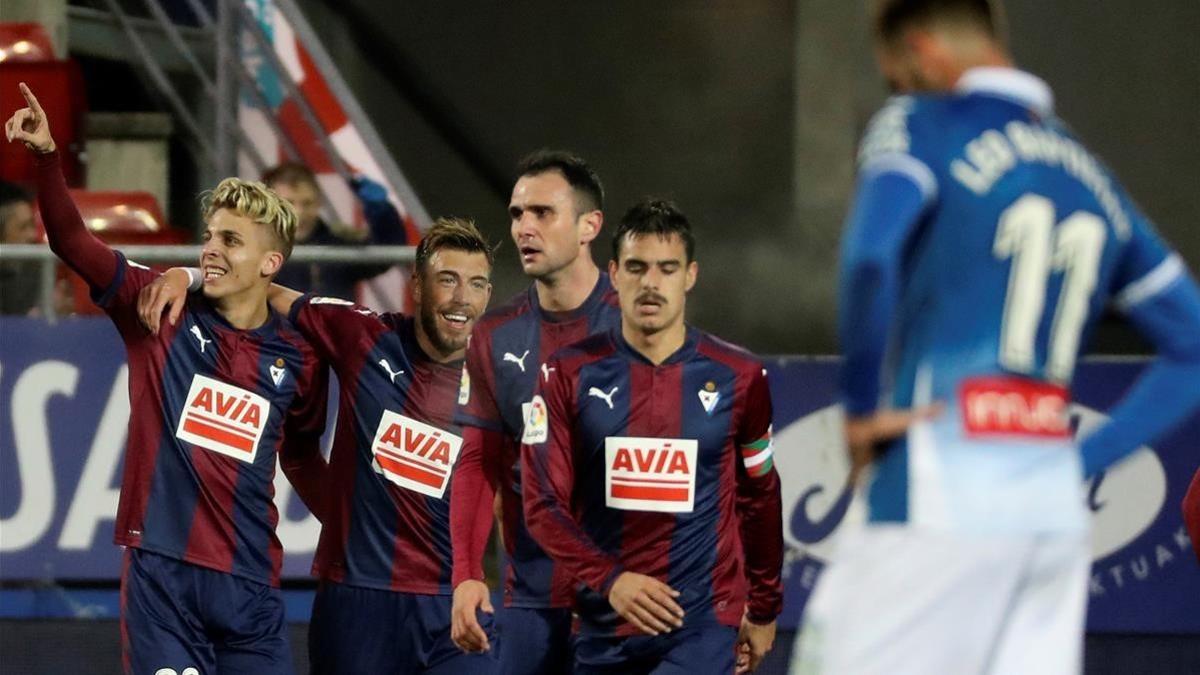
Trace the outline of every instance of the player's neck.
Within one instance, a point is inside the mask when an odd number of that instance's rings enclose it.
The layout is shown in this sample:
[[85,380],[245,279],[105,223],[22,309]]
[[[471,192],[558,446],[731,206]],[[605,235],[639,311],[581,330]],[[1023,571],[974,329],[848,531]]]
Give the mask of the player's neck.
[[974,68],[1016,68],[1015,64],[1010,56],[1003,50],[992,44],[985,44],[969,52],[955,64],[956,68],[948,79],[952,84],[956,84],[966,72]]
[[632,348],[654,364],[659,365],[680,349],[686,341],[686,324],[680,319],[676,324],[652,333],[646,333],[626,321],[622,321],[622,335]]
[[255,287],[227,297],[211,300],[217,313],[221,316],[233,327],[242,330],[252,330],[260,327],[266,323],[270,315],[265,288]]
[[583,305],[593,290],[599,278],[600,271],[592,259],[590,252],[586,250],[569,265],[552,276],[535,280],[540,308],[552,312],[565,312],[572,311]]

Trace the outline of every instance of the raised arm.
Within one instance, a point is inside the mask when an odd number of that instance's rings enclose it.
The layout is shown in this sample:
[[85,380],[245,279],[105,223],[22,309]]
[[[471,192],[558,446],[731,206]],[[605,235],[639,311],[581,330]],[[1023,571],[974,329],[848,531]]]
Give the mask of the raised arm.
[[86,281],[93,290],[102,291],[109,289],[116,276],[119,264],[117,254],[88,230],[70,196],[61,170],[60,161],[46,115],[33,93],[23,82],[19,88],[28,106],[16,111],[4,126],[8,142],[20,141],[36,156],[37,197],[51,250]]

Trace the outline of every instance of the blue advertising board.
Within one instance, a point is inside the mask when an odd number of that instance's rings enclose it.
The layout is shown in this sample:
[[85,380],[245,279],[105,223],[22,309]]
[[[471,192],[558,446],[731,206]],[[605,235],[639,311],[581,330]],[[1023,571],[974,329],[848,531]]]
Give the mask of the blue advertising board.
[[[120,572],[120,550],[110,542],[118,498],[129,406],[124,350],[110,323],[104,318],[67,319],[54,324],[32,319],[1,317],[0,322],[0,581],[116,581]],[[1094,521],[1094,565],[1090,582],[1089,631],[1200,633],[1200,570],[1183,527],[1179,503],[1200,460],[1200,415],[1150,448],[1144,448],[1091,483],[1087,492]],[[786,552],[784,629],[795,626],[836,541],[838,527],[849,503],[846,457],[841,442],[841,412],[835,404],[837,359],[794,357],[767,360],[775,413],[776,461],[783,485]],[[1091,359],[1082,364],[1076,379],[1074,415],[1081,432],[1097,424],[1144,367],[1144,361]],[[285,550],[283,577],[306,579],[320,527],[280,475],[276,481],[276,500],[280,510],[279,534]]]

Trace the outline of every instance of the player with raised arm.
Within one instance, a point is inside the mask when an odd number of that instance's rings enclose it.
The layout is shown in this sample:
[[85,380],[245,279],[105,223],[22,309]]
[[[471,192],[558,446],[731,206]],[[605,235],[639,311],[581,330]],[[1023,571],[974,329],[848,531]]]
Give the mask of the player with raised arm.
[[130,420],[114,542],[126,547],[121,586],[121,627],[123,660],[127,673],[183,672],[264,674],[293,672],[282,598],[278,588],[282,549],[274,530],[279,516],[272,500],[276,458],[307,504],[318,501],[326,466],[318,447],[325,420],[326,376],[306,341],[266,302],[270,281],[291,252],[295,218],[290,206],[260,184],[230,178],[221,182],[206,198],[204,244],[200,262],[206,289],[175,325],[151,335],[140,325],[135,307],[140,290],[159,276],[108,247],[87,230],[67,190],[46,116],[31,90],[20,84],[28,106],[17,111],[5,125],[7,140],[23,142],[36,156],[38,198],[50,248],[91,286],[93,297],[113,321],[125,345],[129,362]]
[[525,273],[535,280],[528,289],[480,319],[472,335],[457,421],[463,426],[464,441],[451,502],[451,533],[455,555],[453,637],[462,648],[473,652],[493,647],[477,620],[478,610],[492,611],[481,565],[493,518],[493,499],[499,493],[502,533],[508,561],[505,577],[505,608],[498,621],[503,640],[500,653],[503,673],[538,675],[569,672],[571,612],[574,582],[566,571],[553,563],[527,532],[522,511],[519,443],[525,413],[549,356],[561,346],[619,324],[619,311],[612,286],[593,261],[590,246],[603,225],[603,190],[599,178],[583,160],[566,152],[539,151],[521,161],[510,201],[511,234]]
[[[1072,673],[1080,670],[1090,551],[1082,478],[1095,474],[1186,418],[1200,402],[1200,288],[1104,165],[1081,144],[1054,113],[1052,92],[1044,81],[1015,67],[1002,39],[999,13],[987,0],[885,0],[876,7],[875,32],[881,69],[898,92],[871,121],[860,148],[858,185],[842,246],[839,333],[845,358],[842,383],[847,439],[855,469],[862,472],[858,504],[866,523],[849,526],[808,607],[794,662],[795,671],[830,673]],[[1098,430],[1076,443],[1066,411],[1077,357],[1101,313],[1111,303],[1155,346],[1159,355]]]
[[609,272],[620,299],[622,326],[567,346],[550,359],[526,419],[522,441],[523,498],[528,528],[554,561],[581,582],[576,605],[580,626],[575,648],[575,673],[727,673],[752,671],[771,647],[782,602],[782,519],[779,477],[773,466],[771,439],[772,407],[765,372],[759,359],[684,323],[685,298],[698,276],[689,221],[670,203],[646,199],[626,212],[615,234]]
[[[458,487],[454,471],[463,440],[453,421],[468,336],[490,297],[491,248],[470,220],[442,218],[427,231],[417,247],[412,285],[417,313],[412,317],[391,313],[380,315],[347,300],[309,295],[275,285],[270,296],[273,308],[288,315],[325,363],[334,368],[339,384],[338,422],[331,454],[321,533],[312,571],[321,581],[314,604],[308,644],[313,673],[335,675],[339,673],[490,673],[496,666],[495,654],[464,653],[450,639],[452,557],[449,524],[449,498]],[[184,270],[173,270],[145,292],[144,320],[156,330],[165,305],[172,320],[183,305],[188,278]]]

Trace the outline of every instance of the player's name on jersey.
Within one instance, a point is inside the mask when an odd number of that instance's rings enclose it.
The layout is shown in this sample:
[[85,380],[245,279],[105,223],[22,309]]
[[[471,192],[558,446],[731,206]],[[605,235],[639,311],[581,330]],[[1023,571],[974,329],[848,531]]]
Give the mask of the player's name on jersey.
[[253,464],[269,413],[269,401],[252,392],[218,380],[197,374],[193,378],[175,435],[180,439],[206,449]]
[[634,437],[607,437],[605,441],[605,493],[607,507],[626,510],[677,513],[690,513],[694,507],[696,472],[698,445],[696,440]]
[[443,498],[452,470],[462,445],[462,438],[444,430],[390,411],[384,411],[372,444],[376,471],[398,486],[438,499]]
[[1099,162],[1079,143],[1052,130],[1014,120],[1006,124],[1003,132],[996,129],[987,129],[965,145],[962,157],[954,159],[950,165],[950,172],[956,180],[976,194],[986,195],[993,186],[1020,162],[1044,164],[1061,168],[1085,185],[1094,195],[1117,232],[1123,236],[1129,232],[1129,221],[1110,179]]

